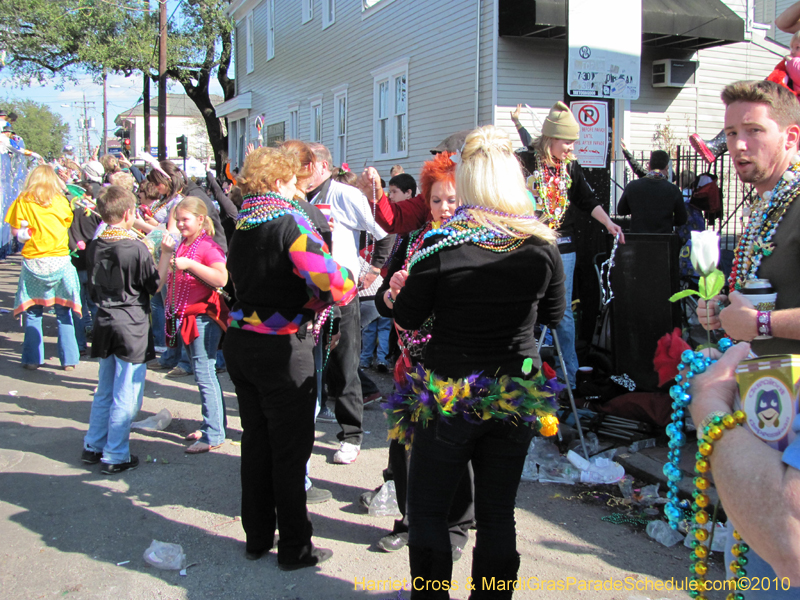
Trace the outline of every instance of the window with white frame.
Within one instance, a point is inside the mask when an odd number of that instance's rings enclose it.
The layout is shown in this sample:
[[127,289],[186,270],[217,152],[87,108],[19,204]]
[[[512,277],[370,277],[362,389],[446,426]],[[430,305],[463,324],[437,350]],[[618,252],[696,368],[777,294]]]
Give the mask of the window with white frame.
[[362,0],[362,12],[374,12],[386,5],[390,4],[395,0]]
[[254,56],[253,21],[253,15],[251,11],[247,15],[245,19],[246,54],[246,70],[248,74],[254,71]]
[[346,162],[347,134],[347,84],[346,84],[333,89],[334,99],[333,107],[334,109],[334,134],[333,159],[336,166]]
[[275,24],[274,9],[274,0],[267,0],[267,24],[266,28],[267,36],[267,44],[266,59],[269,60],[273,58],[275,54],[274,41]]
[[322,0],[322,10],[323,12],[322,17],[323,29],[327,28],[335,22],[335,0]]
[[322,95],[320,95],[310,98],[310,141],[315,142],[322,142]]
[[407,99],[408,65],[408,59],[404,58],[371,73],[374,79],[374,154],[376,160],[401,158],[408,156],[408,103]]
[[299,102],[289,106],[289,139],[299,139]]
[[313,0],[301,0],[302,4],[302,13],[301,24],[306,23],[313,19]]

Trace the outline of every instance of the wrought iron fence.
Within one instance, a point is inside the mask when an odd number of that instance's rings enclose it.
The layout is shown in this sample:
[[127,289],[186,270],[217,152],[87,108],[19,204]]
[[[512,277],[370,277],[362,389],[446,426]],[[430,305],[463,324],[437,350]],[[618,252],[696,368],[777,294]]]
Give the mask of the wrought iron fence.
[[[752,185],[742,183],[737,176],[730,155],[726,153],[722,155],[712,164],[708,164],[689,146],[678,146],[673,162],[676,183],[685,185],[687,181],[695,181],[701,174],[710,173],[717,177],[717,183],[722,194],[723,209],[721,218],[707,221],[707,228],[716,230],[719,234],[721,249],[733,251],[737,240],[744,226],[743,208],[750,206],[757,196]],[[619,185],[622,189],[631,181],[636,178],[629,164],[625,164],[625,168],[623,181],[612,181],[612,185]],[[649,152],[634,153],[634,157],[645,169],[649,156]]]

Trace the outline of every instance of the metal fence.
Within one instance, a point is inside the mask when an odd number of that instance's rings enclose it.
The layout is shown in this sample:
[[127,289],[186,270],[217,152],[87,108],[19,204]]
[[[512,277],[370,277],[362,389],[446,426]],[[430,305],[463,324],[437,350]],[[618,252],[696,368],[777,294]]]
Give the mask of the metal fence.
[[[0,209],[4,218],[9,208],[23,187],[31,163],[30,159],[14,153],[0,154]],[[13,251],[14,243],[9,225],[3,219],[0,223],[0,259],[4,257]]]
[[[722,217],[711,222],[707,222],[707,229],[713,229],[719,233],[721,250],[734,250],[736,242],[744,227],[743,207],[749,207],[757,196],[752,185],[740,182],[736,174],[730,155],[726,153],[722,155],[711,165],[706,162],[689,146],[678,146],[673,161],[676,182],[683,182],[682,174],[690,172],[692,181],[704,173],[711,173],[717,177],[717,183],[722,193],[722,202],[723,208]],[[623,188],[636,177],[627,163],[623,181],[611,182]],[[634,157],[645,169],[649,158],[649,152],[634,153]],[[619,216],[612,213],[613,217]]]

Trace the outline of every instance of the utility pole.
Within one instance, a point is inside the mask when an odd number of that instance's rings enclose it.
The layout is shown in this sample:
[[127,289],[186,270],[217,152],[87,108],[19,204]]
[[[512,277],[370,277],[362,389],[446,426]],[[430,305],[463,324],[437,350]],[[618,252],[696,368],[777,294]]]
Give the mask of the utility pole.
[[90,108],[94,109],[95,103],[92,101],[87,101],[84,92],[83,97],[82,105],[84,118],[83,119],[80,128],[83,134],[83,138],[81,141],[81,150],[86,152],[85,160],[88,160],[91,156],[90,138],[89,133],[91,123],[88,117],[88,109]]
[[167,152],[166,129],[167,105],[167,84],[166,69],[167,41],[167,11],[166,0],[159,0],[159,84],[158,107],[158,155],[159,160],[164,160],[168,159]]
[[108,129],[107,116],[107,71],[104,66],[103,73],[103,122],[102,145],[102,151],[104,156],[108,153],[107,140],[107,133]]
[[[143,82],[143,137],[144,151],[151,154],[150,109],[150,69],[149,64],[143,72],[144,77]],[[146,3],[148,21],[150,5],[149,0]]]

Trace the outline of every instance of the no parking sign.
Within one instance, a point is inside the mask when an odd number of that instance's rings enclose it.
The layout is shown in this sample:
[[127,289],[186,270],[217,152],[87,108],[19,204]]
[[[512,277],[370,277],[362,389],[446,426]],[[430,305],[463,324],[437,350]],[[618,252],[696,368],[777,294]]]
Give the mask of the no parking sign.
[[577,101],[569,103],[571,110],[580,126],[580,138],[575,144],[574,152],[580,165],[585,168],[605,168],[606,164],[608,137],[608,124],[607,103],[591,101]]

